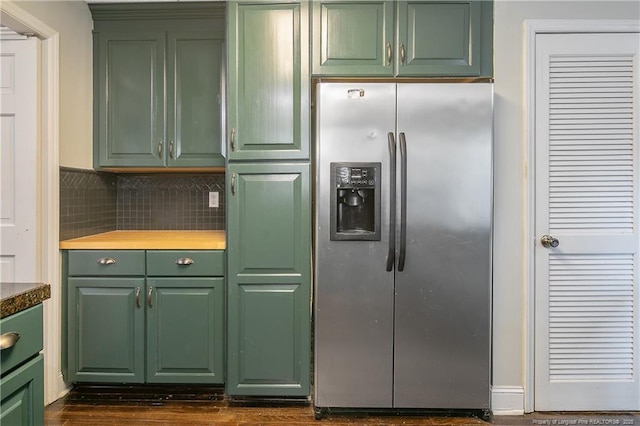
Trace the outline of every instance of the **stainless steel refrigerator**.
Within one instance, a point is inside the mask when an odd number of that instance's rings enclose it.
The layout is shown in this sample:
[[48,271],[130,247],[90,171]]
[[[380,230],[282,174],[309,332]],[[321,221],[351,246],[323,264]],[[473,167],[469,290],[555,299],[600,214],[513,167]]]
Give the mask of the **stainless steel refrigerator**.
[[491,83],[319,82],[316,97],[315,218],[314,379],[316,416],[329,408],[460,409],[490,413],[491,355],[492,121],[493,88]]

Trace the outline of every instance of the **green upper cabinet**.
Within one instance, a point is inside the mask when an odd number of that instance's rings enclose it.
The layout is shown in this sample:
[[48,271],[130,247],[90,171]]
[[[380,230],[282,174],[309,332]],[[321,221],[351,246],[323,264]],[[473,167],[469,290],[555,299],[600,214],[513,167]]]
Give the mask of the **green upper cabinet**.
[[226,392],[231,395],[307,396],[310,391],[310,326],[310,274],[311,242],[310,183],[309,162],[289,163],[233,163],[227,167],[228,213],[227,251],[228,255],[228,347]]
[[160,32],[115,33],[105,32],[97,34],[94,40],[95,67],[94,100],[95,104],[94,131],[98,143],[94,147],[98,160],[97,167],[112,166],[162,166],[164,162],[161,150],[165,138],[164,125],[165,93],[164,86],[165,34]]
[[223,138],[221,112],[222,102],[221,87],[221,77],[223,54],[223,40],[216,37],[215,33],[203,31],[176,31],[168,33],[168,85],[167,108],[168,114],[167,127],[169,143],[165,157],[167,165],[180,167],[201,166],[224,166],[224,159],[221,154],[222,138]]
[[493,1],[430,0],[400,1],[319,0],[313,2],[313,59],[312,72],[317,75],[356,76],[481,76],[490,77],[493,73],[492,46],[493,28]]
[[228,160],[309,159],[309,141],[310,87],[308,50],[308,2],[281,2],[277,3],[230,1],[228,5],[228,65],[227,128]]
[[394,23],[394,1],[314,1],[312,17],[313,21],[313,74],[325,75],[346,75],[389,76],[393,75]]
[[94,164],[96,168],[139,167],[222,167],[225,161],[222,152],[223,135],[222,116],[223,90],[222,72],[224,53],[224,4],[202,3],[185,5],[177,3],[173,5],[153,4],[98,4],[90,6],[95,20],[94,41]]

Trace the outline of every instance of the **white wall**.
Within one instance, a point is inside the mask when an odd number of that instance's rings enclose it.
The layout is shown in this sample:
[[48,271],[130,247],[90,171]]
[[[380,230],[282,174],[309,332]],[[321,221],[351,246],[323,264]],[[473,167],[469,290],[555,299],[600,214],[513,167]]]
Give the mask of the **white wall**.
[[640,2],[634,0],[624,1],[581,1],[575,0],[555,1],[495,0],[494,42],[495,56],[495,175],[494,276],[494,336],[493,381],[494,387],[510,389],[521,388],[525,385],[525,316],[524,237],[525,227],[523,210],[526,184],[524,133],[524,42],[524,20],[532,19],[640,19]]
[[92,168],[92,33],[93,23],[87,4],[83,1],[27,1],[13,1],[16,5],[60,33],[60,67],[59,71],[60,85],[60,94],[59,117],[60,121],[59,152],[60,165],[81,168]]
[[[45,404],[52,402],[63,394],[67,387],[62,379],[60,360],[61,351],[60,328],[61,295],[59,278],[58,223],[58,165],[85,168],[92,168],[92,21],[87,4],[83,1],[1,1],[2,12],[2,22],[18,30],[33,30],[50,38],[43,42],[43,116],[57,121],[53,124],[47,121],[42,130],[43,138],[41,165],[41,202],[38,227],[42,237],[42,280],[51,284],[51,299],[44,303]],[[55,106],[48,103],[57,100]]]

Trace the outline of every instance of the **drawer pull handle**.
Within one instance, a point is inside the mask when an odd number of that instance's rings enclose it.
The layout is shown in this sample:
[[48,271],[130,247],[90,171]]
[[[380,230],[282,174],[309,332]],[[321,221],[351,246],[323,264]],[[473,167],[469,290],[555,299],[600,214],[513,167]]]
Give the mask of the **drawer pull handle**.
[[184,257],[176,260],[175,263],[178,265],[182,265],[186,266],[191,265],[195,263],[192,258]]
[[147,302],[150,309],[151,308],[153,307],[152,302],[152,296],[153,288],[151,285],[148,290],[147,298]]
[[3,350],[8,349],[12,347],[17,343],[20,338],[20,334],[18,333],[13,332],[9,332],[1,335],[0,336],[0,350]]
[[97,263],[101,265],[108,265],[115,264],[116,262],[116,260],[112,258],[104,257],[106,258],[101,258],[97,260]]

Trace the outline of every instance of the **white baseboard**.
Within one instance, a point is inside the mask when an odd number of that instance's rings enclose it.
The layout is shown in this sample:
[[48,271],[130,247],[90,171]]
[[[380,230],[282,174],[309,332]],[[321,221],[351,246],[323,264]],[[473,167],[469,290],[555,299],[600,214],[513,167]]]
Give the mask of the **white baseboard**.
[[60,373],[58,377],[58,385],[57,389],[58,389],[57,399],[64,397],[71,389],[71,387],[64,381],[62,373]]
[[492,391],[492,411],[494,415],[520,415],[524,414],[524,388],[519,386],[493,386]]

